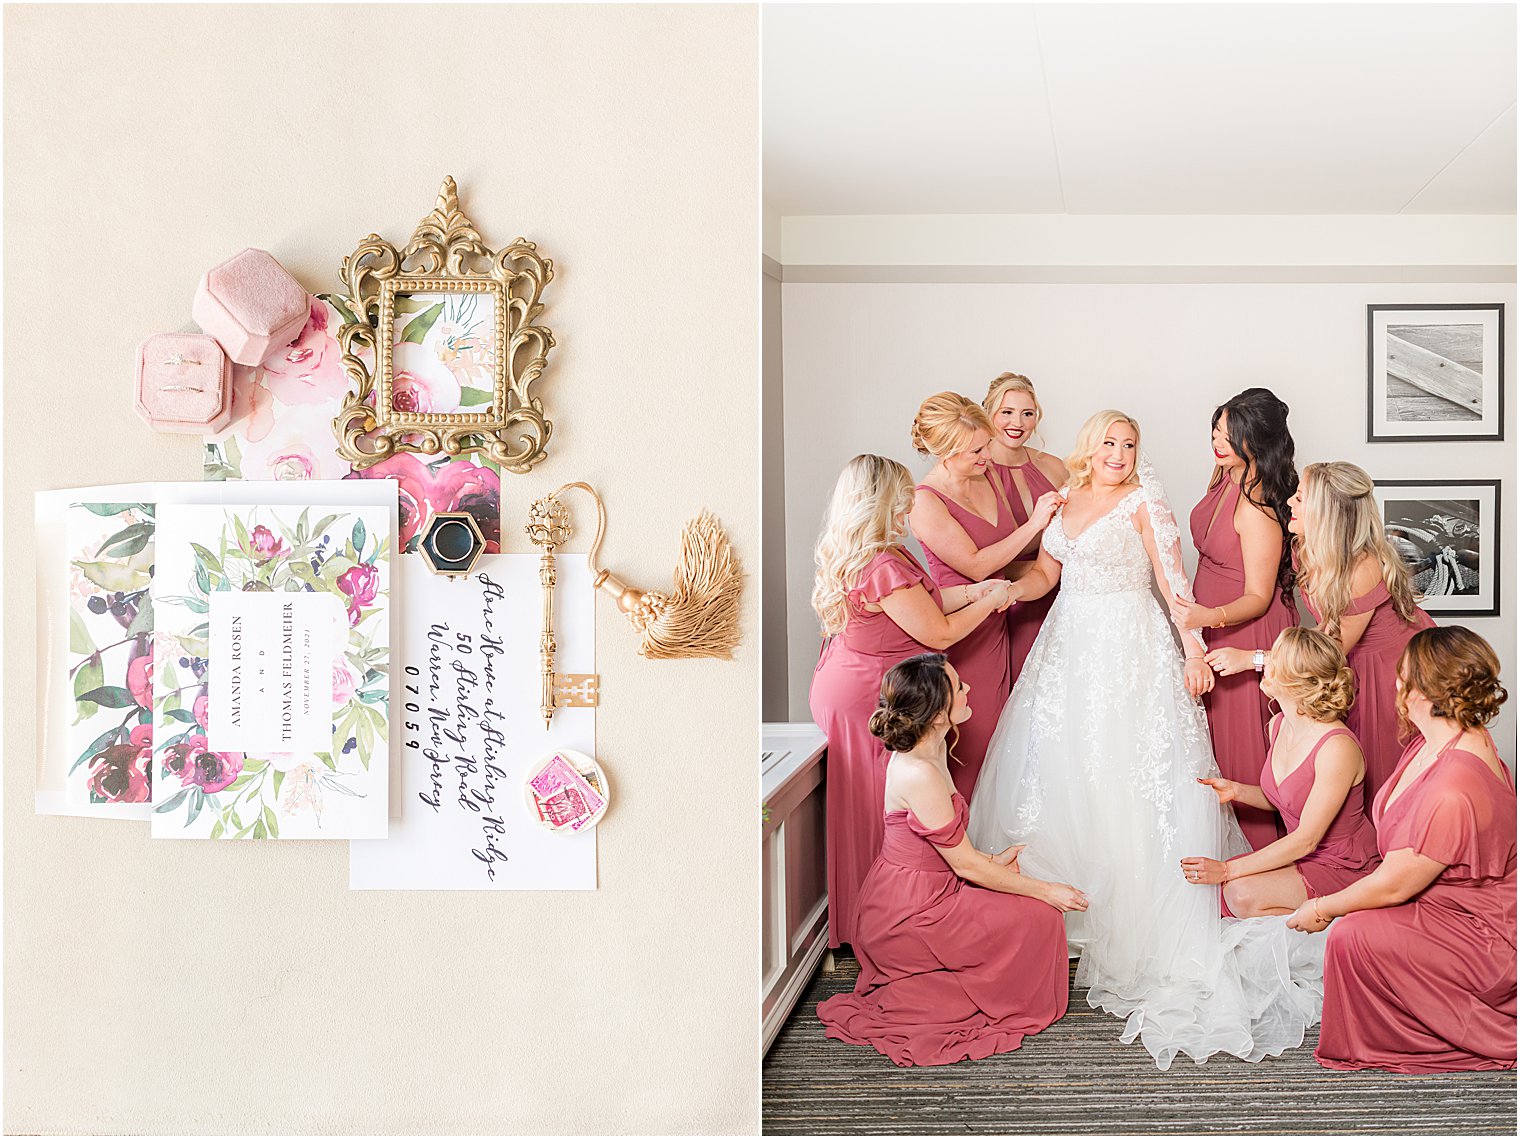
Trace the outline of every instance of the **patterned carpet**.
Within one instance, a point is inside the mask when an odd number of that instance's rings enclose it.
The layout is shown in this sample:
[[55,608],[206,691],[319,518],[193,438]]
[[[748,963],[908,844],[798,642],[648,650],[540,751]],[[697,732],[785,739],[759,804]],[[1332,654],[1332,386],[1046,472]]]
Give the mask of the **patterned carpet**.
[[1168,1072],[1158,1072],[1141,1046],[1119,1044],[1120,1021],[1085,1005],[1085,991],[1073,990],[1069,1014],[1014,1053],[937,1068],[898,1068],[874,1050],[827,1040],[813,1010],[819,1000],[852,989],[859,965],[843,955],[834,974],[817,973],[763,1064],[763,1134],[982,1134],[986,1133],[1255,1134],[1516,1134],[1516,1083],[1515,1071],[1407,1076],[1378,1072],[1334,1072],[1313,1062],[1314,1034],[1300,1050],[1255,1065],[1220,1056],[1200,1067],[1181,1057]]

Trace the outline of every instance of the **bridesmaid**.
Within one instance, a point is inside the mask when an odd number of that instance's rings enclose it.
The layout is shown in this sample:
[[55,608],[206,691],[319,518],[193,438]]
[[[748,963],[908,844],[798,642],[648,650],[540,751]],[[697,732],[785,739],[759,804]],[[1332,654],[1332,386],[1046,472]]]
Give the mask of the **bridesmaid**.
[[1270,725],[1271,743],[1256,786],[1221,778],[1202,778],[1198,781],[1213,788],[1221,803],[1246,803],[1280,812],[1287,824],[1286,836],[1255,852],[1223,862],[1205,857],[1183,858],[1182,869],[1189,882],[1223,885],[1221,907],[1225,916],[1246,918],[1290,913],[1308,899],[1337,891],[1369,873],[1378,863],[1376,837],[1364,809],[1365,765],[1356,739],[1341,721],[1353,701],[1353,677],[1338,644],[1318,631],[1290,626],[1278,636],[1269,654],[1260,688],[1281,704],[1282,712]]
[[1334,895],[1310,899],[1288,918],[1289,927],[1312,933],[1331,925],[1326,949],[1324,1006],[1316,1061],[1330,1069],[1377,1068],[1404,1073],[1515,1068],[1516,1053],[1516,800],[1514,780],[1484,727],[1508,696],[1499,681],[1499,661],[1489,645],[1465,627],[1424,629],[1410,640],[1399,662],[1399,712],[1415,731],[1395,773],[1375,799],[1372,814],[1384,862],[1373,874]]
[[[993,426],[989,454],[993,461],[991,470],[1002,486],[1019,527],[1035,521],[1042,530],[1061,502],[1058,491],[1070,477],[1065,463],[1058,457],[1029,446],[1044,416],[1032,382],[1025,376],[1005,371],[993,381],[982,404]],[[1009,633],[1010,683],[1016,683],[1045,618],[1059,593],[1059,585],[1038,600],[1012,606],[1005,612]],[[1039,551],[1039,542],[1034,542],[1010,564],[1006,576],[1015,581],[1032,567]]]
[[[1321,630],[1340,641],[1356,678],[1356,701],[1346,722],[1361,744],[1368,769],[1368,795],[1374,795],[1390,777],[1401,755],[1395,692],[1396,665],[1401,652],[1414,634],[1435,624],[1416,604],[1409,573],[1387,540],[1373,493],[1374,483],[1360,468],[1347,462],[1313,463],[1304,469],[1298,492],[1290,500],[1290,530],[1295,536],[1299,587]],[[1210,654],[1210,664],[1225,675],[1251,667],[1250,651],[1226,648]]]
[[992,855],[975,850],[966,836],[967,802],[953,786],[947,764],[946,734],[970,715],[966,685],[941,654],[925,654],[900,663],[886,675],[869,727],[890,751],[881,810],[886,811],[883,842],[860,893],[855,951],[861,967],[854,993],[831,997],[816,1008],[830,1038],[875,1048],[901,1066],[946,1064],[1016,1050],[1025,1036],[1043,1030],[1066,1012],[1068,997],[1068,961],[1062,912],[1087,908],[1086,896],[1070,886],[1044,882],[1019,872],[1017,846]]
[[[1287,503],[1297,488],[1293,440],[1287,426],[1288,406],[1265,388],[1249,388],[1215,409],[1212,422],[1212,446],[1216,466],[1207,492],[1191,513],[1191,535],[1199,557],[1194,586],[1195,604],[1173,596],[1172,614],[1182,631],[1201,629],[1209,648],[1270,646],[1282,630],[1298,623],[1287,529],[1291,512]],[[1225,778],[1250,785],[1259,778],[1266,755],[1267,699],[1252,672],[1222,677],[1204,703],[1216,759]],[[1277,841],[1283,832],[1276,815],[1238,799],[1234,809],[1247,839],[1256,851]]]
[[809,695],[811,714],[828,739],[826,814],[827,862],[831,947],[853,942],[856,893],[882,841],[881,807],[886,761],[885,751],[866,729],[885,674],[895,663],[926,650],[948,648],[1007,604],[1007,582],[981,582],[941,590],[922,566],[901,545],[914,492],[910,473],[898,462],[872,454],[852,458],[835,485],[815,554],[817,568],[812,602],[826,638]]
[[[911,428],[912,443],[919,452],[938,460],[917,489],[911,517],[913,531],[923,547],[930,573],[939,588],[961,586],[999,575],[1017,555],[1034,546],[1054,507],[1054,502],[1024,526],[1017,524],[1002,487],[989,475],[991,427],[981,407],[963,396],[944,391],[923,401]],[[948,651],[950,660],[974,691],[972,717],[952,743],[956,787],[968,798],[975,785],[989,742],[1012,685],[1007,621],[1001,613],[990,617]]]

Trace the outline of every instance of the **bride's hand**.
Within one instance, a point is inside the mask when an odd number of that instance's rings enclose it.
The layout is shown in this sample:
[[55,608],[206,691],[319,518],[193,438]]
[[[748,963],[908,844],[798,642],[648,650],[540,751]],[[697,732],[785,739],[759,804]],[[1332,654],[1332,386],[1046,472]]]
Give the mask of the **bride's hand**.
[[1187,689],[1192,696],[1196,698],[1212,690],[1214,686],[1214,677],[1203,657],[1190,657],[1187,661],[1185,667],[1185,681]]
[[1190,602],[1174,593],[1170,606],[1174,622],[1183,633],[1213,624],[1211,619],[1217,615],[1217,610],[1206,609],[1194,602]]
[[1021,873],[1018,864],[1018,857],[1027,844],[1017,844],[1008,848],[998,854],[990,856],[992,861],[996,864],[1010,868],[1014,873]]
[[1060,912],[1085,911],[1088,907],[1088,899],[1082,891],[1062,883],[1045,883],[1040,898]]
[[1220,884],[1228,880],[1228,868],[1224,862],[1206,857],[1187,857],[1181,860],[1181,867],[1185,877],[1190,883],[1211,885]]
[[1225,805],[1238,799],[1238,790],[1239,784],[1234,781],[1223,778],[1198,778],[1197,782],[1211,788],[1217,794],[1220,805]]
[[1204,659],[1212,670],[1222,676],[1231,676],[1254,669],[1253,654],[1243,649],[1233,648],[1218,648],[1206,654]]

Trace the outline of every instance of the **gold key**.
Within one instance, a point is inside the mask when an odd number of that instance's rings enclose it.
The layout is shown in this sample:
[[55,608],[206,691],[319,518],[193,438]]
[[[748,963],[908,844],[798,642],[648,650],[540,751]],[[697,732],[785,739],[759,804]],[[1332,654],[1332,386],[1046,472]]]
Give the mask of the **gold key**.
[[568,509],[555,497],[550,494],[531,503],[525,533],[531,542],[542,550],[539,575],[543,591],[543,618],[540,644],[541,666],[541,712],[547,730],[559,703],[555,670],[556,644],[553,625],[553,598],[556,582],[555,549],[567,543],[571,534]]

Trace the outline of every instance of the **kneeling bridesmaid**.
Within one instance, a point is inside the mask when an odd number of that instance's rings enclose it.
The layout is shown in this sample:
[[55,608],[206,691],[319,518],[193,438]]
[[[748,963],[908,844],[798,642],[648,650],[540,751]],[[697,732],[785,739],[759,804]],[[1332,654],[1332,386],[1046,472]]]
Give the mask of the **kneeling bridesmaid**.
[[1290,927],[1312,933],[1331,924],[1326,950],[1324,1012],[1316,1058],[1325,1068],[1377,1068],[1404,1073],[1515,1068],[1516,1052],[1516,801],[1514,781],[1484,727],[1505,699],[1496,654],[1479,636],[1460,626],[1420,631],[1409,641],[1397,665],[1398,717],[1417,731],[1392,776],[1376,796],[1372,813],[1384,862],[1375,872],[1342,891],[1306,902],[1287,920]]
[[1308,899],[1337,891],[1369,873],[1378,863],[1376,836],[1364,810],[1365,764],[1358,742],[1342,721],[1353,702],[1353,675],[1337,642],[1318,631],[1292,626],[1279,633],[1266,662],[1260,688],[1267,697],[1279,701],[1283,711],[1269,724],[1270,742],[1258,787],[1220,778],[1198,780],[1214,788],[1222,804],[1239,803],[1280,813],[1288,834],[1252,853],[1224,862],[1202,857],[1184,858],[1181,866],[1188,880],[1200,884],[1223,883],[1222,908],[1225,915],[1244,918],[1288,914]]
[[891,752],[886,772],[884,838],[859,895],[853,944],[861,969],[855,991],[820,1002],[817,1010],[830,1038],[873,1047],[900,1066],[939,1065],[1016,1050],[1025,1036],[1043,1030],[1066,1012],[1068,997],[1068,961],[1062,912],[1087,908],[1086,896],[1070,886],[1044,882],[1019,872],[1017,846],[995,855],[975,851],[966,836],[967,803],[955,789],[947,764],[946,735],[969,716],[967,688],[942,654],[921,654],[897,665],[886,674],[869,728]]

